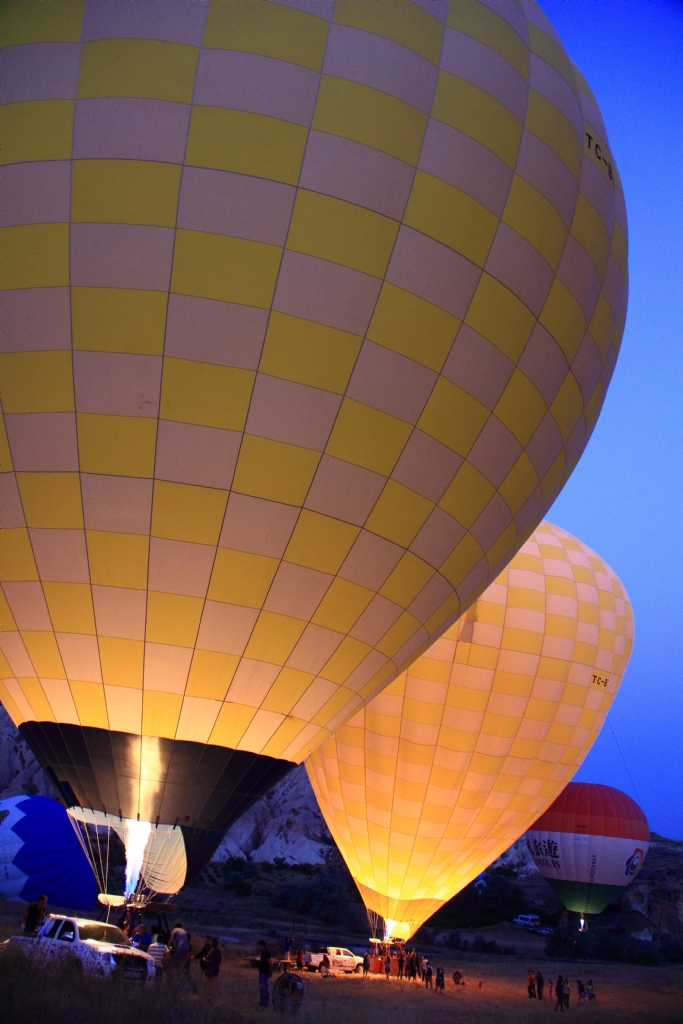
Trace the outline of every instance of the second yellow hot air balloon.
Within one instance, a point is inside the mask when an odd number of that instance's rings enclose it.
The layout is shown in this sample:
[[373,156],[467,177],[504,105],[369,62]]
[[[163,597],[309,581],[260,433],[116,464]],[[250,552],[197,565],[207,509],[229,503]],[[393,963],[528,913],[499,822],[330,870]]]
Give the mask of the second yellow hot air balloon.
[[368,909],[384,918],[389,935],[407,939],[426,919],[481,872],[536,820],[572,777],[595,740],[623,676],[632,646],[633,616],[622,583],[600,557],[566,532],[545,521],[475,605],[424,655],[307,759],[308,774],[328,825],[347,862]]

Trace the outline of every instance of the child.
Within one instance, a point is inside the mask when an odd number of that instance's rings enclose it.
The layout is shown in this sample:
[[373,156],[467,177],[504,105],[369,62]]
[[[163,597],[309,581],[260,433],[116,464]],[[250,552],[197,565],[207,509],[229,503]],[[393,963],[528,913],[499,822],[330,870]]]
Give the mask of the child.
[[445,985],[444,970],[442,966],[437,967],[435,985],[437,992],[443,994],[444,989]]

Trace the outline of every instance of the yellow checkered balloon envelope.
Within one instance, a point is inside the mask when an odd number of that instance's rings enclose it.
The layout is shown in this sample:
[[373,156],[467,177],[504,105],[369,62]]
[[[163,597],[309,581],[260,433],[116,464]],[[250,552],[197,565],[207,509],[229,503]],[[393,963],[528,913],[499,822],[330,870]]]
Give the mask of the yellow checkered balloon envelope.
[[3,278],[4,528],[3,702],[66,796],[88,807],[216,831],[280,771],[302,758],[439,636],[498,573],[533,529],[571,472],[597,419],[619,348],[626,302],[626,221],[619,179],[595,101],[539,7],[514,0],[371,0],[55,2],[8,0],[3,4]]
[[544,521],[493,584],[455,625],[406,671],[308,757],[307,770],[326,821],[370,911],[384,918],[388,936],[407,938],[443,904],[477,876],[535,822],[569,782],[595,740],[623,677],[632,649],[633,615],[621,581],[597,554],[564,531]]

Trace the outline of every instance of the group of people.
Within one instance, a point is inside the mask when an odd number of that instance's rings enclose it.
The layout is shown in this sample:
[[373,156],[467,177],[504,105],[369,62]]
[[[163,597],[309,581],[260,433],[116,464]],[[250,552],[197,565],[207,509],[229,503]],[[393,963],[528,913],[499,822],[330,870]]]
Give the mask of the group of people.
[[192,953],[190,937],[179,920],[175,922],[169,935],[155,927],[149,930],[144,920],[136,926],[131,923],[130,918],[119,923],[121,928],[135,947],[149,954],[154,958],[157,977],[162,976],[166,970],[189,968],[192,961],[198,961],[202,978],[215,989],[222,959],[217,936],[206,935],[201,951]]
[[[555,1011],[569,1009],[571,992],[569,979],[560,975],[554,985],[554,995],[556,1000]],[[529,998],[544,999],[545,981],[540,971],[533,972],[529,969],[527,978],[528,994]],[[578,978],[576,982],[577,988],[578,1006],[591,1007],[596,998],[592,978],[585,983]],[[548,983],[548,996],[552,1001],[553,995],[553,983],[551,979]]]
[[[418,979],[428,988],[443,993],[445,985],[445,975],[443,966],[438,966],[435,971],[428,959],[424,956],[420,956],[414,948],[409,954],[403,948],[399,948],[398,955],[393,959],[389,952],[383,960],[383,967],[386,980],[390,979],[392,972],[394,959],[396,963],[396,975],[398,980],[406,980],[414,982]],[[363,960],[363,978],[370,974],[372,954],[369,949],[365,954]]]

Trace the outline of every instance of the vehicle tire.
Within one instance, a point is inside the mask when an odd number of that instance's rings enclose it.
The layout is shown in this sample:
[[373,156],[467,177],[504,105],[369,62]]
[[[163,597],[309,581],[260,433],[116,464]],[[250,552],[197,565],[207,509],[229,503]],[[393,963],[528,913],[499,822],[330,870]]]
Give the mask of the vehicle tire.
[[362,964],[357,964],[353,972],[355,974],[361,974],[362,972]]
[[317,967],[318,972],[322,974],[323,972],[323,966],[321,963],[318,968]]
[[312,973],[314,973],[317,969],[313,966],[307,966],[306,968],[307,972]]

